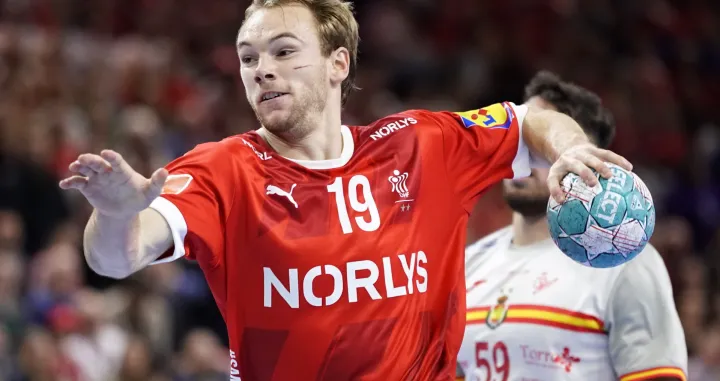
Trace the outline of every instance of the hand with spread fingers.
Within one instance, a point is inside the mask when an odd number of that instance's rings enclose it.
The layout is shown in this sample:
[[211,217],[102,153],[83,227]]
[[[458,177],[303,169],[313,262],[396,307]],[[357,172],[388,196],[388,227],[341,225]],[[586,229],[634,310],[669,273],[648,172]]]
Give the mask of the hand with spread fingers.
[[585,183],[592,187],[598,184],[598,179],[593,171],[594,170],[604,178],[608,179],[612,176],[612,172],[606,162],[615,164],[629,171],[633,168],[631,163],[623,157],[611,151],[599,148],[589,143],[572,146],[563,152],[553,164],[550,169],[547,181],[551,196],[559,203],[564,202],[565,196],[561,184],[564,177],[569,173],[574,173],[581,177]]
[[96,210],[103,215],[120,218],[128,218],[134,216],[149,206],[154,199],[159,196],[169,173],[163,168],[156,170],[149,179],[136,172],[122,157],[119,153],[109,150],[103,150],[100,155],[90,154],[81,154],[77,160],[70,164],[69,168],[75,175],[63,179],[59,184],[62,189],[78,189]]

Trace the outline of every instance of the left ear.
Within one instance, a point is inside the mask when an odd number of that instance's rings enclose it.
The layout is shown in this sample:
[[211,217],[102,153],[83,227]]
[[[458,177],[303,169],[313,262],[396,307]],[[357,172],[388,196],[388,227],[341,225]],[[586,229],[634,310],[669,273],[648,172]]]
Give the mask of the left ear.
[[346,79],[349,73],[350,65],[350,53],[346,48],[341,47],[331,52],[329,59],[329,78],[332,83],[339,85]]

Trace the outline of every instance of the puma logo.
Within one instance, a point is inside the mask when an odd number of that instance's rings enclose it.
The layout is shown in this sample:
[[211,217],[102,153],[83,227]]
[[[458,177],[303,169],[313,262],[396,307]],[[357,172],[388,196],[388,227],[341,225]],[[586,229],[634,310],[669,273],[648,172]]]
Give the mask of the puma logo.
[[298,205],[292,195],[292,193],[297,184],[293,184],[289,192],[287,192],[274,185],[268,185],[266,189],[267,190],[266,194],[269,195],[277,195],[285,197],[296,207],[294,208],[298,208]]

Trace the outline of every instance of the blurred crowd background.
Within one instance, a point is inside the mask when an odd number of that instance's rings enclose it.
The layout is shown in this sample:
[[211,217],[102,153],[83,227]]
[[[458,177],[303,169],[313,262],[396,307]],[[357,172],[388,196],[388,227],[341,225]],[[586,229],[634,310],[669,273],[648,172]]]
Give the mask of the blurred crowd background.
[[[150,268],[122,282],[98,277],[86,268],[81,249],[83,228],[91,209],[76,193],[61,192],[56,184],[78,153],[113,148],[122,153],[135,168],[146,175],[198,144],[253,129],[257,126],[240,84],[234,41],[247,1],[233,0],[1,0],[0,15],[0,381],[142,381],[227,380],[228,358],[224,326],[197,266],[182,261]],[[615,115],[619,129],[613,148],[633,161],[638,172],[651,189],[660,216],[653,241],[668,265],[691,356],[690,381],[720,380],[720,285],[717,280],[720,250],[720,2],[693,0],[364,0],[356,4],[362,40],[358,83],[362,90],[350,98],[344,117],[347,124],[362,124],[389,113],[409,108],[465,110],[504,100],[521,102],[524,84],[538,69],[549,69],[598,93]],[[509,214],[496,187],[483,197],[468,232],[471,241],[509,222]]]

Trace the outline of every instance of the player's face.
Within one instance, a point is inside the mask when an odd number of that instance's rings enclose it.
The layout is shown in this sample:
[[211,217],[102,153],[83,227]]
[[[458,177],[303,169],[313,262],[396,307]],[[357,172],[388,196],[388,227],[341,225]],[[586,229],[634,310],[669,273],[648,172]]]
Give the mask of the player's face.
[[527,217],[536,217],[545,215],[547,205],[550,195],[547,184],[548,169],[533,168],[529,177],[516,180],[505,180],[503,184],[503,193],[505,200],[511,209]]
[[302,6],[285,6],[279,7],[258,9],[246,21],[238,33],[238,51],[241,75],[247,98],[257,117],[265,128],[274,133],[282,133],[307,121],[310,114],[323,112],[327,102],[330,83],[328,76],[329,58],[323,55],[314,17],[308,9]]
[[[515,180],[505,180],[503,183],[503,194],[506,201],[510,208],[521,215],[528,217],[537,217],[545,215],[547,205],[550,195],[547,185],[547,180],[549,169],[544,169],[536,168],[531,170],[531,175],[526,178]],[[556,108],[551,104],[538,97],[532,97],[525,103],[529,106],[544,109],[556,110]]]

